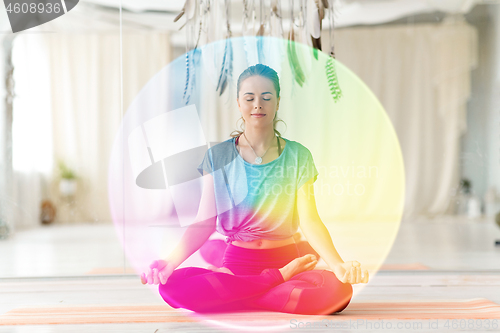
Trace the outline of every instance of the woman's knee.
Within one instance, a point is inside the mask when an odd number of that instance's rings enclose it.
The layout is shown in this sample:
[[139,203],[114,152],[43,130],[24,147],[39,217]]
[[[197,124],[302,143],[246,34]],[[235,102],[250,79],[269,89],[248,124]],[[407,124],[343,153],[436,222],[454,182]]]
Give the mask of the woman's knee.
[[185,308],[188,303],[190,304],[191,298],[193,298],[190,291],[194,288],[193,284],[196,284],[198,276],[211,272],[211,271],[202,268],[192,267],[185,267],[173,271],[171,275],[167,280],[166,284],[159,284],[159,293],[166,303],[175,308],[179,308],[180,307]]
[[203,268],[195,267],[186,267],[182,268],[179,268],[174,270],[168,279],[167,282],[168,283],[176,282],[185,280],[192,277],[208,273],[212,272],[211,271]]
[[336,276],[333,272],[326,270],[314,270],[301,273],[291,278],[290,280],[297,280],[305,282],[311,285],[311,287],[324,287],[325,289],[334,290],[341,289],[342,292],[349,293],[352,295],[352,286],[347,283],[342,283]]
[[174,308],[183,308],[191,310],[196,312],[202,309],[199,306],[207,302],[205,299],[198,299],[191,290],[196,289],[196,287],[189,284],[185,283],[185,281],[167,281],[165,285],[159,284],[159,294],[167,304]]
[[169,305],[174,308],[178,308],[183,306],[180,304],[178,299],[177,299],[175,291],[176,289],[176,283],[168,280],[166,284],[159,284],[159,293],[163,300]]
[[333,304],[331,313],[339,313],[343,311],[349,304],[352,298],[353,294],[353,289],[351,284],[347,283],[342,283],[340,289],[339,287],[338,294],[336,304]]
[[329,271],[324,271],[327,277],[328,283],[331,291],[333,295],[335,300],[335,304],[332,304],[335,312],[340,312],[346,308],[352,298],[353,294],[353,289],[351,284],[347,283],[342,283],[336,276],[333,272]]
[[304,282],[304,285],[300,285],[302,289],[310,289],[307,291],[304,290],[302,298],[303,308],[299,311],[305,311],[305,314],[332,314],[344,310],[350,302],[353,294],[353,289],[350,283],[343,283],[338,280],[333,272],[324,270],[322,271],[316,270],[316,271],[305,272],[310,274],[302,274],[301,276],[297,276],[297,280]]

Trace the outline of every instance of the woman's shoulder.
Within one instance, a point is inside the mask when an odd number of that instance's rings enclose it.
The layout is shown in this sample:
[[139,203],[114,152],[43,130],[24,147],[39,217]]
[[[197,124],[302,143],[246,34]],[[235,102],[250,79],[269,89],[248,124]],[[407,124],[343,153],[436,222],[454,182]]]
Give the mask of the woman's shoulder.
[[229,149],[227,148],[231,148],[231,144],[234,142],[234,138],[231,138],[221,142],[211,142],[210,141],[208,150],[212,152],[219,152]]
[[231,138],[221,142],[210,142],[209,148],[207,150],[207,154],[209,154],[214,160],[217,159],[224,159],[231,158],[234,153],[232,146],[234,143],[234,138]]
[[288,139],[282,137],[286,142],[287,145],[290,145],[289,148],[294,151],[298,154],[300,155],[305,154],[310,154],[310,152],[308,148],[300,142]]

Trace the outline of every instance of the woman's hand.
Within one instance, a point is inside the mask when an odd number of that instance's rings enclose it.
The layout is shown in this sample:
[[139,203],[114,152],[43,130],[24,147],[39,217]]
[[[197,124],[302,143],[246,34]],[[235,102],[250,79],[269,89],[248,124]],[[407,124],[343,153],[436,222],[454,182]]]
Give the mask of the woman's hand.
[[151,263],[148,273],[141,273],[141,280],[142,284],[153,284],[158,285],[159,283],[166,284],[168,278],[174,270],[174,265],[164,260],[156,260]]
[[337,279],[343,283],[355,284],[360,283],[367,283],[369,278],[369,274],[367,270],[364,270],[364,277],[361,276],[361,270],[360,263],[356,261],[349,261],[344,263],[335,264],[330,267],[334,274],[336,275]]

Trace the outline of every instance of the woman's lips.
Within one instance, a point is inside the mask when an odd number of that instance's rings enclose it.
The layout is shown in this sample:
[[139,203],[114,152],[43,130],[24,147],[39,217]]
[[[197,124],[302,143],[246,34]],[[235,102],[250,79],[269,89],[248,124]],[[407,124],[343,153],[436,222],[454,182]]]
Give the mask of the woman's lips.
[[251,116],[258,117],[259,118],[264,116],[267,114],[251,114]]

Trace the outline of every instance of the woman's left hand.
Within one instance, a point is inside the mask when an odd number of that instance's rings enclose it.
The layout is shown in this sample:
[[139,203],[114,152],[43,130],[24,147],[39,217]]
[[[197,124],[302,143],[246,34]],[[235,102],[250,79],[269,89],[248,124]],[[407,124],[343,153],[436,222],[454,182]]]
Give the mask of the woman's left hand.
[[362,278],[361,271],[362,271],[360,263],[356,261],[346,261],[348,262],[331,265],[330,268],[336,276],[338,280],[344,283],[354,284],[361,283],[367,283],[369,279],[369,274],[367,270],[364,270],[364,275]]
[[157,285],[161,283],[162,284],[166,284],[167,280],[174,270],[174,266],[169,262],[165,260],[154,260],[151,264],[147,273],[147,275],[144,271],[141,275],[141,280],[142,284],[153,284]]

